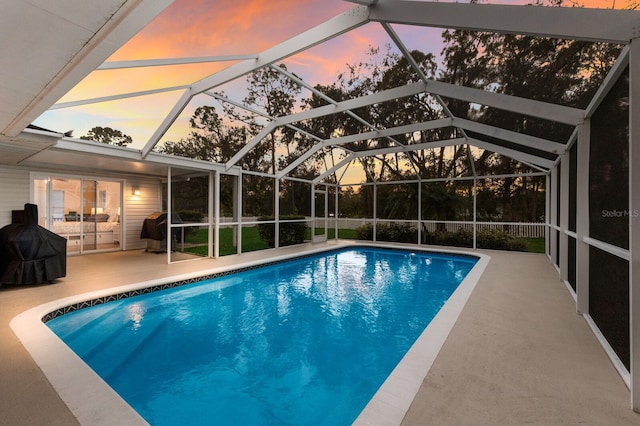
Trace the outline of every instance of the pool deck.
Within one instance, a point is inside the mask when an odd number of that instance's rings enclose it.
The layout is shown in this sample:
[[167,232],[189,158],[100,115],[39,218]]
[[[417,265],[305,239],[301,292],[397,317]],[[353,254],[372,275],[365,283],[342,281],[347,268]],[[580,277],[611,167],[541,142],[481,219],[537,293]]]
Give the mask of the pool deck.
[[[402,425],[498,425],[533,424],[556,425],[625,425],[640,424],[640,415],[630,410],[629,391],[583,318],[575,314],[575,302],[545,255],[482,250],[491,260],[429,372],[403,421]],[[215,260],[203,260],[167,265],[165,256],[139,250],[72,257],[68,259],[67,276],[52,285],[0,288],[0,425],[72,425],[78,423],[11,329],[9,323],[15,316],[32,307],[66,297],[112,287],[225,266],[303,250],[299,247],[230,256]],[[381,416],[379,424],[386,424]]]

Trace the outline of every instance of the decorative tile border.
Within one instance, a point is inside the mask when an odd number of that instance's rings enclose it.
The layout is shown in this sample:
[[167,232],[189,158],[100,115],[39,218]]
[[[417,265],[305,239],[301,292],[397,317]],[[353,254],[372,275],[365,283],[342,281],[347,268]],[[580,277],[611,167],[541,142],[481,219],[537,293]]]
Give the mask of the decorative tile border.
[[[319,253],[310,253],[304,255],[243,267],[218,272],[178,281],[160,284],[143,288],[92,299],[72,304],[55,310],[45,315],[41,318],[42,322],[46,323],[58,317],[78,310],[110,302],[163,290],[200,282],[250,270],[271,266],[283,262],[319,255]],[[387,248],[376,246],[359,245],[358,248],[382,249],[398,251],[398,250],[411,252],[415,250],[408,248]],[[478,259],[478,257],[473,255],[451,252],[456,256],[473,258]],[[352,248],[342,248],[323,252],[323,254],[340,251],[348,250]],[[442,254],[442,253],[426,251],[419,250],[424,253]]]
[[[102,304],[127,298],[182,286],[246,271],[271,266],[280,263],[296,259],[300,259],[316,255],[319,253],[311,253],[304,255],[238,268],[227,270],[178,281],[160,284],[148,287],[96,298],[72,304],[55,310],[45,315],[41,318],[42,322],[46,323],[60,316],[82,309]],[[337,252],[346,249],[338,249]],[[335,251],[331,250],[324,253]]]
[[169,289],[229,275],[245,271],[264,267],[285,261],[283,260],[224,271],[173,282],[165,283],[157,285],[101,297],[80,302],[63,307],[49,313],[42,317],[42,322],[46,323],[60,316],[82,309],[102,304],[127,298]]

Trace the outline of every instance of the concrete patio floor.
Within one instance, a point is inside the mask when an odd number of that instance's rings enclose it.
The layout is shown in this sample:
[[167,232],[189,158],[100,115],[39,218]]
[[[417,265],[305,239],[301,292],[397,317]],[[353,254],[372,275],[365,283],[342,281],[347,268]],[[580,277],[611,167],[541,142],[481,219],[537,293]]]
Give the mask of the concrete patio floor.
[[[506,425],[532,424],[553,425],[640,425],[640,415],[630,409],[628,390],[583,318],[575,314],[574,301],[546,256],[537,254],[479,251],[490,256],[491,260],[402,422],[406,425]],[[51,286],[0,287],[0,425],[72,425],[78,423],[9,326],[11,319],[29,308],[65,297],[96,290],[171,276],[292,252],[302,252],[300,246],[276,252],[272,250],[214,259],[166,265],[166,256],[138,251],[106,253],[68,258],[67,276]]]

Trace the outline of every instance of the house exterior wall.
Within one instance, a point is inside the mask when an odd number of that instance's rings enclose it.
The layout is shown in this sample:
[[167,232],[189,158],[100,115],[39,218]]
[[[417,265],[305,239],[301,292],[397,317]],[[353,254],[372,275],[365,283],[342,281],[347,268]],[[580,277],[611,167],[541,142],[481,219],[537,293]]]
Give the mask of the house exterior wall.
[[[123,218],[123,237],[124,241],[123,250],[132,250],[146,248],[147,242],[140,239],[140,233],[144,219],[152,213],[157,212],[162,210],[161,205],[162,194],[161,193],[161,181],[136,178],[126,180],[123,188],[124,200],[123,199],[125,216]],[[140,192],[139,196],[133,194],[134,187],[139,188]]]
[[24,169],[8,167],[2,167],[0,170],[0,228],[5,226],[11,223],[11,210],[24,210],[24,204],[29,202],[30,198],[29,171]]
[[[140,239],[140,233],[143,221],[150,214],[161,210],[161,181],[156,179],[147,179],[138,177],[118,176],[124,180],[123,189],[123,213],[121,217],[122,229],[121,250],[131,250],[142,249],[146,247],[146,241]],[[69,172],[38,169],[11,167],[3,166],[0,170],[0,228],[11,223],[11,210],[23,210],[25,203],[32,202],[30,191],[30,172],[45,173],[50,173],[51,175],[70,174]],[[133,195],[133,187],[140,188],[140,196]],[[112,175],[107,179],[113,179]]]

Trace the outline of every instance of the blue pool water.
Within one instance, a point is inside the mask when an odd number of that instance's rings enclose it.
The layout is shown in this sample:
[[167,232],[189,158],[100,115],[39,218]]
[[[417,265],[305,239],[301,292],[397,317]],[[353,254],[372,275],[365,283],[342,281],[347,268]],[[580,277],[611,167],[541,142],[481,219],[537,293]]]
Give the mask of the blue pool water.
[[233,274],[193,284],[82,309],[53,319],[46,324],[140,414],[152,425],[198,424],[243,425],[347,425],[353,421],[476,262],[475,258],[427,253],[365,248],[324,253]]

